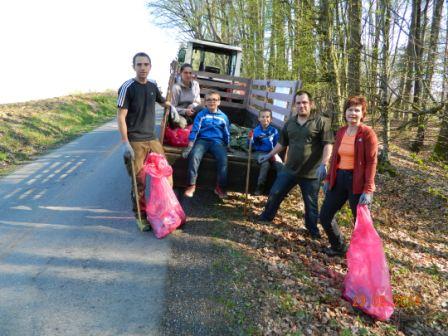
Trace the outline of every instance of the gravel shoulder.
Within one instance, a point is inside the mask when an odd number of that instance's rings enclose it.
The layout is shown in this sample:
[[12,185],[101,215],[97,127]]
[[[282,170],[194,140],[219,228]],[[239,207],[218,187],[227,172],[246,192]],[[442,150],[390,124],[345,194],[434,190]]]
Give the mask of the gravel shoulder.
[[[249,274],[245,273],[251,260],[243,251],[243,247],[232,241],[225,238],[232,228],[228,218],[241,210],[237,208],[227,209],[226,204],[221,202],[210,191],[198,191],[192,200],[183,199],[182,204],[188,216],[188,222],[182,230],[177,230],[171,235],[172,257],[169,262],[166,289],[166,307],[161,326],[161,334],[166,335],[246,335],[254,329],[253,322],[247,318],[252,310],[246,304],[246,296],[253,294],[245,284],[246,278]],[[253,274],[256,267],[249,270]]]

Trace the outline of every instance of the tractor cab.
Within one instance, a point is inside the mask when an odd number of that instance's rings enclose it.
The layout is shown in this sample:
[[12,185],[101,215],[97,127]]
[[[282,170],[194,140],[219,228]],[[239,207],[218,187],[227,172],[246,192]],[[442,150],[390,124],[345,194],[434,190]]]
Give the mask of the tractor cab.
[[241,63],[242,51],[240,47],[209,41],[193,39],[186,43],[186,47],[180,47],[178,55],[178,61],[180,64],[185,63],[190,63],[194,72],[205,72],[231,76],[239,76]]

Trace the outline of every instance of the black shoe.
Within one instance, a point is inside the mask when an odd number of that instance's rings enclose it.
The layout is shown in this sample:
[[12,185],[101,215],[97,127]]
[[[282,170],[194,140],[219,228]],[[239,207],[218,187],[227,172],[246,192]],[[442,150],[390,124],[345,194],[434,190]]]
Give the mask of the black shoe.
[[341,248],[335,249],[331,247],[326,248],[324,249],[324,253],[331,257],[336,256],[344,256],[347,250],[346,246],[344,244]]
[[260,215],[257,220],[258,222],[263,223],[270,223],[273,221],[266,218],[262,215]]

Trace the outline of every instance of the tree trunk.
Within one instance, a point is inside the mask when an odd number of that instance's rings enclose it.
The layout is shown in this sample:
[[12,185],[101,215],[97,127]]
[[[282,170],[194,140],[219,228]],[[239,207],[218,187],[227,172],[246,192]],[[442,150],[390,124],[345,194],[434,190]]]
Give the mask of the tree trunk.
[[382,40],[383,40],[382,47],[381,82],[381,111],[383,131],[382,135],[383,143],[383,150],[381,159],[385,162],[389,161],[389,150],[390,128],[389,109],[388,111],[389,103],[389,94],[388,90],[389,74],[388,76],[389,68],[390,27],[390,0],[381,0],[380,5],[381,16],[382,20],[381,24]]
[[333,41],[334,35],[334,10],[335,10],[333,1],[326,1],[322,0],[320,3],[320,12],[318,29],[320,33],[322,42],[321,62],[323,66],[324,70],[323,76],[326,80],[328,82],[330,94],[330,102],[329,106],[333,109],[332,118],[333,128],[339,127],[342,123],[342,100],[340,74],[338,63],[338,59]]
[[362,5],[360,0],[350,0],[348,3],[348,23],[349,29],[348,52],[348,95],[351,96],[360,94],[360,69],[361,51],[362,47],[361,42],[361,13]]
[[342,108],[343,102],[343,98],[348,96],[347,90],[348,84],[348,61],[347,40],[349,35],[348,28],[348,24],[346,20],[348,10],[346,1],[335,1],[334,10],[335,8],[335,14],[334,21],[337,25],[334,29],[335,40],[338,41],[338,49],[334,48],[333,61],[335,63],[335,67],[338,71],[338,79],[340,84],[341,110],[342,112],[340,120],[342,124],[344,120]]
[[[412,0],[411,19],[411,23],[409,31],[408,42],[406,50],[405,62],[406,66],[403,90],[401,93],[401,109],[405,111],[409,110],[411,106],[411,91],[413,86],[414,80],[413,74],[414,74],[416,58],[416,40],[417,38],[416,29],[418,14],[420,12],[420,8],[421,0]],[[409,114],[405,112],[404,116],[406,119]]]
[[379,57],[379,50],[380,32],[381,30],[379,25],[380,17],[380,6],[379,2],[376,2],[376,9],[374,12],[374,24],[372,23],[374,31],[374,41],[372,47],[371,62],[370,73],[371,79],[369,83],[369,90],[370,110],[372,114],[372,126],[374,126],[376,113],[378,88],[378,77],[377,73]]
[[427,66],[425,80],[425,91],[429,93],[431,92],[431,87],[433,75],[434,73],[435,61],[438,54],[438,42],[439,38],[440,26],[442,15],[444,0],[434,0],[433,7],[433,15],[432,19],[430,36],[428,48],[427,60],[426,62]]
[[300,9],[299,5],[299,1],[294,1],[292,8],[293,17],[291,25],[292,35],[291,41],[292,65],[292,76],[296,76],[296,78],[303,80],[300,74],[300,50],[299,46],[301,41],[300,30],[300,17],[299,13]]
[[273,1],[272,7],[271,10],[271,26],[269,39],[268,60],[268,65],[267,74],[268,78],[274,78],[274,75],[276,70],[275,66],[276,54],[276,39],[277,31],[275,26],[276,22],[275,16],[276,16],[275,12],[277,11],[277,1]]
[[434,153],[439,157],[446,161],[448,161],[448,103],[447,105],[446,103],[444,112],[441,117],[441,126],[438,137],[437,142],[434,149]]
[[[442,89],[441,100],[443,101],[448,98],[448,15],[446,15],[445,34],[445,46],[444,51],[443,70],[442,75],[443,73],[442,85]],[[448,9],[448,0],[447,1],[447,11]]]
[[[423,63],[423,54],[424,32],[424,26],[422,26],[422,18],[424,18],[426,14],[426,11],[420,12],[421,4],[421,0],[414,0],[413,5],[415,4],[417,10],[415,14],[416,16],[415,20],[414,41],[415,57],[414,64],[415,76],[414,81],[413,104],[415,106],[420,106],[423,83]],[[411,146],[411,150],[415,152],[419,152],[423,146],[424,140],[424,133],[422,130],[424,126],[422,117],[416,113],[414,119],[418,126],[416,138],[412,141]],[[424,7],[427,9],[427,6]]]
[[[419,46],[417,50],[416,72],[417,78],[414,93],[414,103],[418,103],[415,105],[421,105],[423,110],[427,110],[426,105],[422,100],[421,97],[424,92],[430,92],[431,84],[434,68],[435,55],[437,51],[437,46],[438,36],[440,28],[441,14],[443,6],[443,2],[440,0],[435,0],[434,6],[433,17],[431,26],[430,41],[428,46],[428,50],[426,76],[424,75],[423,66],[423,50],[425,31],[425,24],[420,29]],[[412,145],[411,149],[415,152],[419,152],[423,148],[426,133],[427,119],[427,115],[419,115],[417,119],[418,122],[417,133],[415,140]],[[427,1],[423,13],[423,19],[425,20],[429,4],[429,1]]]
[[276,31],[275,45],[276,51],[275,58],[276,78],[281,79],[287,78],[288,74],[288,62],[286,50],[287,46],[286,44],[285,23],[285,4],[282,2],[278,2],[277,6],[276,11],[273,11],[274,22]]
[[266,15],[265,14],[265,9],[266,5],[265,0],[256,0],[257,6],[256,32],[255,47],[255,60],[256,72],[257,78],[265,78],[264,63],[264,54],[265,26],[266,22],[265,19]]
[[210,4],[209,0],[206,0],[205,3],[206,4],[207,18],[208,24],[206,24],[209,28],[210,33],[214,40],[221,43],[223,42],[220,35],[215,28],[216,21],[217,21],[213,13],[217,12],[216,11],[216,7],[214,3]]
[[[445,106],[444,112],[441,117],[441,124],[436,144],[434,149],[434,153],[439,157],[448,162],[448,102]],[[443,78],[441,100],[444,101],[448,98],[448,34],[446,31],[445,36],[444,61],[443,70]],[[448,28],[448,17],[447,15],[446,24],[446,28]],[[448,7],[448,0],[447,1],[447,9]]]

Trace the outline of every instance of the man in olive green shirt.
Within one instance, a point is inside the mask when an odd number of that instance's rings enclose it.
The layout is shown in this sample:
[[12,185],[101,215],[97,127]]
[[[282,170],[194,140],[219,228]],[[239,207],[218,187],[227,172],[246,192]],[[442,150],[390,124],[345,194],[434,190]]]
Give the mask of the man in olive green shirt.
[[293,187],[298,184],[301,190],[305,208],[305,225],[312,238],[321,238],[317,225],[318,213],[318,195],[320,183],[326,176],[326,168],[331,154],[334,138],[330,122],[327,118],[310,116],[313,105],[312,95],[308,92],[301,90],[296,93],[294,101],[297,114],[286,122],[281,132],[279,142],[269,153],[259,158],[260,163],[268,160],[285,148],[289,146],[287,158],[283,169],[276,179],[270,191],[269,197],[264,210],[259,219],[265,221],[272,221],[275,216],[282,201]]

